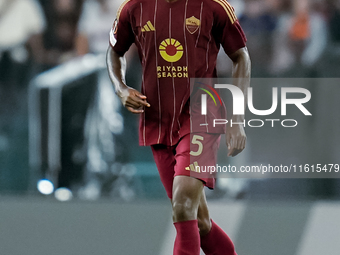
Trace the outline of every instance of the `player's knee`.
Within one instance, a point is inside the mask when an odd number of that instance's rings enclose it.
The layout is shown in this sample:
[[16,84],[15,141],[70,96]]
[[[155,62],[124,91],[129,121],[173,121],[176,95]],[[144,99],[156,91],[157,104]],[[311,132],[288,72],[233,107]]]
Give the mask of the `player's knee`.
[[174,222],[185,221],[189,220],[193,220],[197,218],[197,209],[193,202],[190,198],[185,198],[187,199],[182,199],[179,201],[173,201],[172,209],[173,213],[173,218]]
[[202,218],[198,217],[198,225],[201,237],[202,236],[203,236],[207,235],[210,231],[211,227],[211,223],[209,217],[207,218]]

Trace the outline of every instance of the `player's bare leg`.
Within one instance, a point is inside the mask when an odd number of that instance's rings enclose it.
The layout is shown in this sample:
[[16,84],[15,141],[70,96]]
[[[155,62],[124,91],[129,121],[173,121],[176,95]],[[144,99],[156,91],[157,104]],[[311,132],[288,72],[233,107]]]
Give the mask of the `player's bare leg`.
[[226,233],[213,221],[210,218],[205,194],[202,181],[195,178],[184,176],[177,176],[174,178],[172,203],[173,211],[173,219],[177,232],[174,249],[174,255],[198,255],[200,252],[200,246],[206,255],[236,255],[235,249],[233,243]]
[[200,180],[190,177],[186,176],[177,176],[174,178],[173,187],[172,205],[173,215],[173,220],[177,233],[174,248],[174,255],[200,255],[200,238],[197,219],[198,212],[198,208],[201,200],[202,193],[204,185]]
[[205,194],[204,190],[203,188],[198,209],[197,219],[198,221],[198,225],[200,236],[204,236],[208,234],[210,232],[211,226],[211,222]]
[[187,176],[177,176],[174,178],[173,187],[172,207],[173,209],[173,221],[178,222],[192,220],[197,220],[198,207],[201,201],[201,197],[203,190],[204,185],[201,180]]

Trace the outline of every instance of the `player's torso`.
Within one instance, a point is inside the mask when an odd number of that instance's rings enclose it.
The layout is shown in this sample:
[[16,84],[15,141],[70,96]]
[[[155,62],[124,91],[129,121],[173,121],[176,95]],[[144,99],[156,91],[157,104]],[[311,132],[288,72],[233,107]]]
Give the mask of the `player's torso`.
[[138,48],[141,59],[145,65],[145,70],[152,70],[156,72],[157,79],[161,80],[170,78],[181,79],[187,79],[191,77],[210,77],[214,74],[215,66],[215,62],[210,60],[215,58],[218,51],[218,47],[214,41],[211,33],[214,20],[213,13],[210,8],[209,3],[210,0],[179,0],[173,3],[169,3],[164,0],[140,0],[131,6],[130,13],[132,28],[135,35],[135,42]]

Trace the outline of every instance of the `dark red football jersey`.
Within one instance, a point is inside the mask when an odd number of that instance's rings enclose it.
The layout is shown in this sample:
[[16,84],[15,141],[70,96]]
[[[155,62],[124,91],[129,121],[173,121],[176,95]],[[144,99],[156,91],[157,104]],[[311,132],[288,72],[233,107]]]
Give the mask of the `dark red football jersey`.
[[[189,104],[190,92],[190,78],[207,78],[216,77],[216,61],[220,46],[224,48],[226,54],[230,54],[245,46],[246,38],[235,15],[234,10],[226,0],[179,0],[173,3],[169,3],[164,0],[128,0],[123,3],[118,12],[116,21],[110,35],[110,44],[117,53],[122,56],[128,50],[132,43],[136,44],[143,67],[142,92],[146,97],[151,106],[141,115],[140,126],[140,145],[147,145],[159,144],[172,145],[176,144],[181,137],[194,130],[190,116]],[[223,128],[204,127],[204,132],[219,133],[225,132]],[[217,118],[225,118],[225,111],[220,109],[212,115]]]

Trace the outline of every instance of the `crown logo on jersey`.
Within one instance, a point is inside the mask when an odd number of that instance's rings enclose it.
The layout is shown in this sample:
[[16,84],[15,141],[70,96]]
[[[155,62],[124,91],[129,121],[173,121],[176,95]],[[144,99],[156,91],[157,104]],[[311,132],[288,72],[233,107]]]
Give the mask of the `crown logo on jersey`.
[[200,20],[193,16],[187,19],[186,20],[186,27],[188,31],[192,34],[194,34],[199,28],[200,24]]
[[142,28],[141,31],[144,32],[155,31],[155,27],[153,25],[149,20]]

